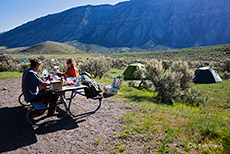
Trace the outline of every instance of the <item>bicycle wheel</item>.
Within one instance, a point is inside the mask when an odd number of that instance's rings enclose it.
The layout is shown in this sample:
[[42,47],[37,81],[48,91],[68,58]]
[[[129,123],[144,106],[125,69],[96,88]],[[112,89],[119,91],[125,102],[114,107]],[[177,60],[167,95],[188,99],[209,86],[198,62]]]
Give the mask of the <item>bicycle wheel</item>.
[[20,94],[18,98],[18,102],[23,106],[28,106],[31,105],[24,100],[24,95],[22,94],[24,93]]

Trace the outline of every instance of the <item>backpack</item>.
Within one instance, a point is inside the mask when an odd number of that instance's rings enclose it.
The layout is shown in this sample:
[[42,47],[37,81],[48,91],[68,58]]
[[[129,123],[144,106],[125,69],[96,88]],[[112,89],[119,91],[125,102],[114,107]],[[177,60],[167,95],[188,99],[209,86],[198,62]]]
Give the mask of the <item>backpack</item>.
[[87,98],[92,98],[98,96],[102,91],[100,87],[95,81],[91,80],[84,80],[82,84],[87,86],[89,88],[85,89],[85,94]]

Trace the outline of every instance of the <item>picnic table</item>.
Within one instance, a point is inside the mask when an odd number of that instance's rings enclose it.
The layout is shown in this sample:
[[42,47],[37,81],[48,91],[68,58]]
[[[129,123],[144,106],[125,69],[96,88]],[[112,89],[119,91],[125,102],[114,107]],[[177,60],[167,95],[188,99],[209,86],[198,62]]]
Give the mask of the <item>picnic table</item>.
[[[95,97],[91,98],[88,99],[91,99],[98,100],[98,106],[94,109],[90,111],[84,112],[77,114],[72,113],[71,110],[71,104],[74,103],[73,100],[75,97],[80,95],[86,97],[85,92],[85,91],[88,87],[84,85],[73,85],[69,86],[64,86],[60,89],[56,90],[51,90],[51,88],[47,86],[47,90],[49,90],[53,93],[57,94],[59,97],[58,105],[63,104],[64,106],[64,115],[61,117],[57,118],[53,120],[49,120],[41,122],[35,122],[31,119],[31,115],[32,111],[38,110],[36,111],[43,110],[48,110],[48,106],[46,105],[42,102],[30,102],[32,106],[31,107],[28,111],[26,115],[26,118],[28,122],[32,125],[39,125],[47,123],[61,120],[66,117],[67,113],[68,114],[73,117],[80,117],[86,115],[94,114],[101,106],[103,96],[99,95]],[[65,95],[66,92],[70,92],[71,93],[69,97],[67,99]]]

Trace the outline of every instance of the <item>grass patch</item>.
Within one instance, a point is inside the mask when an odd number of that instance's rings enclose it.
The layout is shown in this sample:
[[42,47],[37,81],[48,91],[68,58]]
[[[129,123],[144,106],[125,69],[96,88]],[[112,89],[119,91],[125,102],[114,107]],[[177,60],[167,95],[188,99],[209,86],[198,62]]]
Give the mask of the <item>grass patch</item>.
[[22,73],[20,72],[0,72],[0,79],[3,79],[17,77],[22,77]]
[[114,78],[119,76],[123,76],[122,75],[125,70],[125,67],[124,69],[120,69],[112,68],[105,74],[104,78],[108,78],[106,77],[110,78]]
[[98,146],[100,142],[101,141],[97,140],[93,142],[94,147],[95,146]]
[[223,109],[225,109],[229,110],[230,108],[230,80],[223,80],[223,82],[215,84],[194,84],[193,87],[201,92],[203,93],[201,94],[208,96],[209,103],[209,107],[215,107]]
[[[123,125],[121,132],[116,135],[116,137],[122,145],[131,140],[132,141],[137,142],[138,149],[141,148],[146,152],[155,153],[165,153],[169,152],[182,153],[225,153],[228,151],[230,142],[228,138],[230,130],[230,111],[226,106],[230,104],[225,103],[225,108],[219,102],[226,102],[229,98],[230,84],[230,80],[225,80],[221,83],[217,84],[193,84],[192,87],[196,89],[208,97],[208,105],[203,108],[187,106],[183,104],[175,102],[174,105],[166,105],[157,103],[155,96],[152,92],[145,90],[138,89],[137,87],[130,87],[128,81],[123,81],[119,94],[115,97],[120,100],[131,102],[129,105],[124,106],[124,108],[132,109],[119,119]],[[149,146],[138,145],[138,143],[144,143]]]
[[224,45],[219,45],[203,47],[197,47],[181,49],[176,50],[162,51],[141,52],[136,52],[122,53],[109,55],[116,58],[120,58],[133,59],[133,60],[138,59],[161,59],[176,60],[203,61],[218,61],[221,59],[225,59],[230,56],[229,51],[230,44],[222,44]]

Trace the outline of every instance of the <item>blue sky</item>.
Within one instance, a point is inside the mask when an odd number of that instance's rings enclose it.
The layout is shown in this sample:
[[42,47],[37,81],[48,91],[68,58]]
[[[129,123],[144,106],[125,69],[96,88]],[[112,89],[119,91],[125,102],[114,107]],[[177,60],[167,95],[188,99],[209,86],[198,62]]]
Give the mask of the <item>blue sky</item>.
[[128,1],[126,0],[0,0],[0,32],[2,32],[7,31],[16,27],[22,24],[35,19],[42,16],[46,16],[46,15],[55,13],[60,12],[73,7],[85,5],[89,4],[93,5],[106,4],[115,4],[122,1]]

